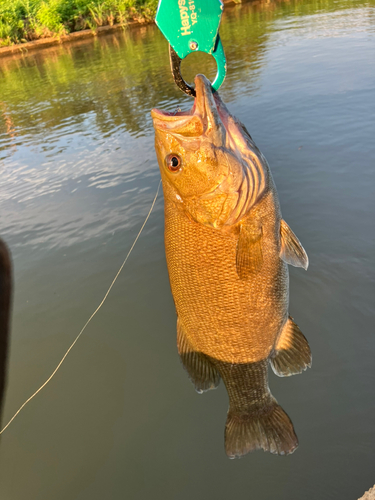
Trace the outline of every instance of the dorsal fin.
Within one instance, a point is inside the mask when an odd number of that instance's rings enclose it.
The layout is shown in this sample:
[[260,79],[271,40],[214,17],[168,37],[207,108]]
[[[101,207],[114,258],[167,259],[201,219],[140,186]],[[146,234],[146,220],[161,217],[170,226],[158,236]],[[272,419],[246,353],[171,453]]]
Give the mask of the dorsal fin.
[[303,247],[298,239],[286,222],[282,218],[280,225],[281,247],[280,254],[280,258],[286,263],[292,265],[296,267],[301,267],[307,270],[309,263],[308,257]]

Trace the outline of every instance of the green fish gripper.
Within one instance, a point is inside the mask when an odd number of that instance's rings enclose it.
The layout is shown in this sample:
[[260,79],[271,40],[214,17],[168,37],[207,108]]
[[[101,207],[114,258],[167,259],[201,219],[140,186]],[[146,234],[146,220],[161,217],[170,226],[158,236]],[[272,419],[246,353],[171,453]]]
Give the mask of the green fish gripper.
[[193,52],[200,51],[211,55],[215,58],[217,65],[217,74],[212,86],[214,90],[218,90],[223,83],[226,73],[226,60],[222,44],[218,33],[223,7],[221,0],[159,0],[155,22],[170,45],[170,57],[172,73],[177,84],[181,90],[190,95],[195,95],[195,90],[184,81],[181,75],[180,68],[181,60]]

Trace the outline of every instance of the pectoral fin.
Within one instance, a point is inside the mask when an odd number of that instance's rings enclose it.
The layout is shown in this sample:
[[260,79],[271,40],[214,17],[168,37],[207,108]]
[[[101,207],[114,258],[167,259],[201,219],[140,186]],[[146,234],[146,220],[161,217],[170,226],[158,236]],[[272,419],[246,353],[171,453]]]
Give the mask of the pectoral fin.
[[296,236],[285,221],[281,220],[280,226],[281,244],[280,258],[286,263],[292,265],[296,267],[301,267],[307,270],[309,263],[308,257],[304,249]]
[[252,274],[260,270],[263,264],[262,243],[262,225],[260,220],[250,218],[240,224],[240,232],[237,246],[236,263],[238,276],[242,279],[246,279]]
[[181,361],[188,374],[190,379],[194,385],[197,392],[200,393],[211,389],[215,389],[219,384],[220,380],[220,375],[219,373],[206,355],[201,352],[196,352],[191,345],[184,331],[181,321],[178,318],[177,323],[177,346]]

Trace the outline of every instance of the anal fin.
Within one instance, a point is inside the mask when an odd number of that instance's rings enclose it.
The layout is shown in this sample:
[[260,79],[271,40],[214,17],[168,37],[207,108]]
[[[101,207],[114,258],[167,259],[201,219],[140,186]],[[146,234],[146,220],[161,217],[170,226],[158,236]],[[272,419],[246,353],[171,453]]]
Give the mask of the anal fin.
[[280,227],[281,245],[280,258],[286,263],[292,265],[296,267],[301,267],[307,270],[309,263],[308,257],[305,250],[296,236],[285,221],[281,219]]
[[206,355],[201,352],[196,352],[191,345],[183,329],[181,321],[178,318],[177,323],[177,345],[180,358],[184,367],[188,374],[190,379],[194,385],[197,392],[200,393],[216,388],[219,384],[220,380],[220,374]]
[[311,367],[312,359],[310,348],[306,339],[296,324],[291,317],[289,317],[283,328],[275,347],[275,355],[271,358],[270,363],[275,374],[281,377],[288,376],[300,373],[310,367]]

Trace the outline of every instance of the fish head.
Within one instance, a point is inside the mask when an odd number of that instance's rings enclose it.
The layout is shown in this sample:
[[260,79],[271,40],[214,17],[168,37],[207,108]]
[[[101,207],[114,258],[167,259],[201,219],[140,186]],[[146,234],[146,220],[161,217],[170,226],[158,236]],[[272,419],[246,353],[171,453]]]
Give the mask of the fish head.
[[255,161],[257,173],[253,175],[254,168],[249,168],[249,156],[262,156],[256,147],[243,125],[231,115],[217,93],[213,91],[211,84],[205,76],[197,75],[195,79],[196,98],[190,111],[171,113],[153,109],[151,113],[155,130],[155,147],[162,178],[165,196],[183,205],[193,219],[205,225],[217,228],[238,222],[247,212],[265,186],[264,166],[261,161]]

